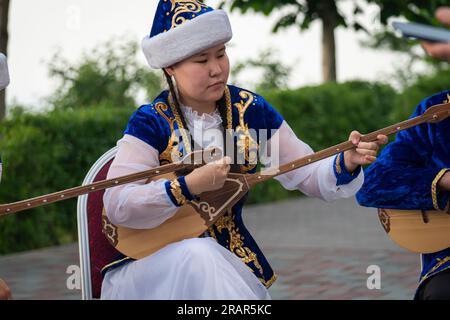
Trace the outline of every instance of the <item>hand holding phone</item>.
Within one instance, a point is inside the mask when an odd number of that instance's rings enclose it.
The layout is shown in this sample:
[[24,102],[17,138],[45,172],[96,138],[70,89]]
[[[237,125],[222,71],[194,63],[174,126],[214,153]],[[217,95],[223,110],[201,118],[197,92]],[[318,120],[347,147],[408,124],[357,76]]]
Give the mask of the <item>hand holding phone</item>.
[[426,25],[417,23],[412,23],[394,22],[393,27],[401,32],[403,36],[409,38],[413,38],[430,42],[450,43],[450,30],[444,28],[440,28]]
[[[443,28],[438,28],[415,24],[404,24],[398,22],[394,24],[394,28],[401,31],[404,37],[411,37],[422,40],[421,44],[427,54],[437,59],[450,61],[450,30]],[[442,23],[450,27],[450,7],[440,7],[436,12],[436,18]]]

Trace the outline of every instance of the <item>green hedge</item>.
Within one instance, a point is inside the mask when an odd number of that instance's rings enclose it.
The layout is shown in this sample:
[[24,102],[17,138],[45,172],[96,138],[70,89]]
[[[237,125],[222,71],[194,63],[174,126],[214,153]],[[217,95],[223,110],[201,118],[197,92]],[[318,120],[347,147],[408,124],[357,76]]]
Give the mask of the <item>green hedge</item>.
[[[34,115],[24,114],[2,122],[0,130],[0,146],[3,162],[3,178],[0,185],[0,203],[14,202],[80,185],[92,164],[106,151],[115,145],[116,141],[121,137],[124,127],[133,109],[115,109],[102,107],[72,111],[56,111],[46,114]],[[5,217],[0,219],[0,254],[77,241],[76,215],[76,199],[71,199],[66,201],[44,206]]]

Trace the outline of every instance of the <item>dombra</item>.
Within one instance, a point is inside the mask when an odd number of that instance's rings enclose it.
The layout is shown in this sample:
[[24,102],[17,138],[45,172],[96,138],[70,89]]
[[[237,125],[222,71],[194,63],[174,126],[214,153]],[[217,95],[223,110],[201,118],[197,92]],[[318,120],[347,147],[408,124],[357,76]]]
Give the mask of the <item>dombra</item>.
[[[139,259],[147,256],[155,252],[169,244],[186,239],[198,237],[206,231],[215,221],[235,204],[246,194],[249,189],[248,179],[242,174],[229,173],[224,186],[219,190],[203,193],[202,192],[200,200],[192,200],[178,209],[174,216],[167,220],[157,227],[150,229],[134,229],[113,225],[108,219],[105,209],[103,209],[102,216],[103,232],[111,244],[119,251],[126,255],[135,259]],[[171,173],[150,179],[148,182],[164,178],[171,180],[178,178],[175,174]]]
[[[150,255],[168,244],[182,240],[199,236],[211,226],[230,209],[254,186],[272,178],[351,149],[355,148],[351,141],[346,141],[336,145],[293,161],[273,169],[250,174],[229,173],[225,183],[221,189],[203,193],[194,201],[189,201],[176,212],[174,216],[159,226],[151,229],[132,229],[114,225],[109,222],[104,211],[103,213],[103,225],[104,233],[112,245],[119,251],[129,257],[137,259]],[[0,205],[0,217],[85,194],[128,183],[145,179],[149,182],[157,178],[165,177],[169,179],[175,178],[175,171],[186,169],[192,169],[204,165],[205,158],[213,160],[221,157],[220,153],[213,149],[190,152],[185,158],[189,157],[188,164],[180,162],[164,165],[153,169],[66,190],[35,198],[8,204]],[[450,103],[432,106],[422,115],[387,127],[362,136],[361,141],[366,142],[377,141],[378,135],[390,135],[426,122],[435,123],[443,120],[450,116]],[[196,152],[203,152],[202,163],[195,163]]]
[[378,209],[378,214],[381,224],[388,235],[395,243],[403,248],[416,253],[430,253],[437,252],[450,247],[450,212],[433,210],[429,211],[415,210]]

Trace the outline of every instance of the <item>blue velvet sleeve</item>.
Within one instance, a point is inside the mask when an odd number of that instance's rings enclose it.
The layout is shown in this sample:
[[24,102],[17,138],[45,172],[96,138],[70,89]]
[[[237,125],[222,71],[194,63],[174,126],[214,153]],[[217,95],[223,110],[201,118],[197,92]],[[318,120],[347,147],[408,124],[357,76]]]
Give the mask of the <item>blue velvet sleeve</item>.
[[152,105],[143,105],[134,112],[130,118],[127,126],[123,134],[129,134],[145,142],[162,153],[165,149],[169,140],[163,137],[170,135],[170,129],[165,126],[163,121],[160,120]]
[[180,176],[175,180],[171,181],[169,180],[165,182],[165,186],[166,192],[174,205],[178,207],[184,205],[187,201],[198,200],[199,198],[191,193],[188,187],[184,176]]
[[348,184],[358,177],[361,171],[361,166],[357,167],[354,172],[348,172],[345,165],[344,154],[344,152],[339,153],[334,159],[333,166],[333,171],[337,180],[336,185],[337,186]]
[[[449,199],[449,192],[433,192],[432,187],[436,185],[437,179],[445,170],[432,160],[433,148],[432,142],[434,138],[436,127],[432,124],[422,124],[398,133],[395,141],[387,146],[379,156],[376,162],[365,170],[365,183],[355,197],[360,205],[369,207],[420,210],[444,209]],[[412,116],[413,117],[420,115],[427,109],[423,102]]]

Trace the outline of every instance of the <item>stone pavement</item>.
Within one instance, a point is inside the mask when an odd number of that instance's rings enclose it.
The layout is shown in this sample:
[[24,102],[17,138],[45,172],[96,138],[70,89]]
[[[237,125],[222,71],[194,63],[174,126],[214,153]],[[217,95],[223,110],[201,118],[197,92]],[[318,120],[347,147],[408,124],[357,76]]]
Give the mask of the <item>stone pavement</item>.
[[[419,256],[400,249],[388,239],[378,221],[375,209],[360,208],[353,199],[346,199],[328,203],[316,199],[301,198],[268,205],[248,206],[244,209],[244,220],[278,275],[278,279],[269,290],[274,299],[412,299],[420,269]],[[66,283],[69,276],[66,271],[70,265],[79,265],[77,243],[63,246],[4,256],[0,256],[0,276],[10,285],[15,299],[81,299],[81,290],[68,290]],[[376,266],[380,271],[380,289],[368,290],[367,285],[368,277],[373,274],[367,272],[368,266]]]
[[[269,291],[274,299],[293,299],[297,300],[310,299],[343,300],[347,299],[352,300],[399,299],[403,300],[412,299],[417,281],[418,261],[416,256],[406,253],[387,250],[383,252],[372,250],[368,251],[357,249],[341,249],[289,248],[285,247],[270,251],[269,257],[272,265],[279,276],[278,280]],[[380,280],[381,288],[369,290],[367,286],[368,277],[372,275],[373,271],[368,274],[366,269],[372,265],[377,265],[380,269]]]

